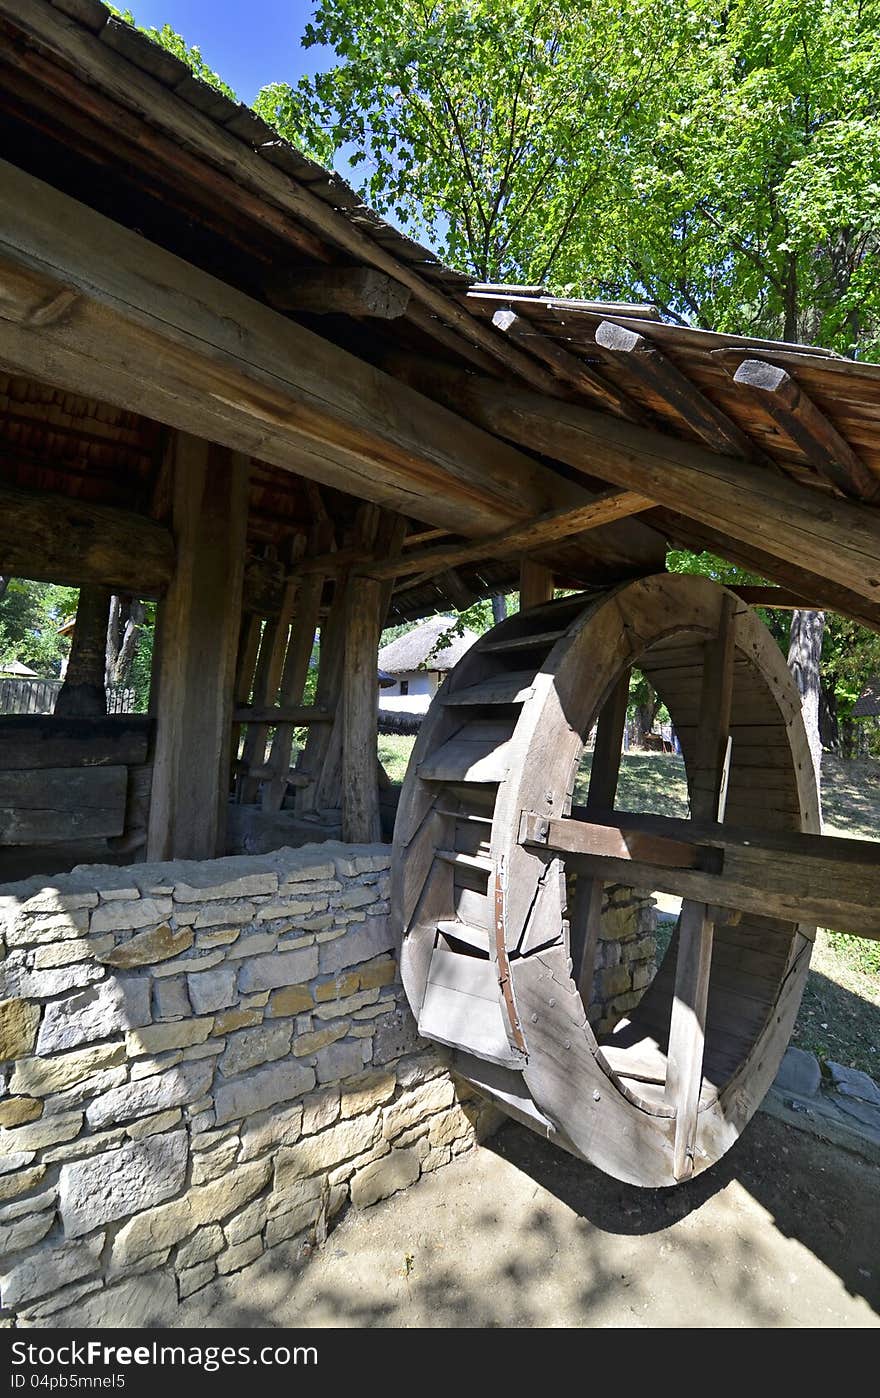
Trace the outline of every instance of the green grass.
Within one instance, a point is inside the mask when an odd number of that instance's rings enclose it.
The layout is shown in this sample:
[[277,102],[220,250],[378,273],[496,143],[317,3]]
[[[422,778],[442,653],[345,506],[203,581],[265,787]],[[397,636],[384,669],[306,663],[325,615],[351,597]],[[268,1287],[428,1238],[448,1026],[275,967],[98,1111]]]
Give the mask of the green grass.
[[[880,942],[819,929],[812,958],[810,972],[792,1041],[824,1058],[831,1058],[878,1076],[880,1072]],[[823,760],[823,805],[826,833],[857,838],[880,838],[880,762],[869,759],[846,761],[826,754]],[[689,812],[683,760],[670,754],[628,753],[622,759],[617,805],[620,809],[686,818]],[[385,734],[379,738],[379,756],[394,783],[402,782],[414,741],[412,737]],[[589,778],[590,754],[584,755],[575,789],[575,803],[584,802]],[[658,927],[658,947],[665,950],[674,923],[667,920]]]

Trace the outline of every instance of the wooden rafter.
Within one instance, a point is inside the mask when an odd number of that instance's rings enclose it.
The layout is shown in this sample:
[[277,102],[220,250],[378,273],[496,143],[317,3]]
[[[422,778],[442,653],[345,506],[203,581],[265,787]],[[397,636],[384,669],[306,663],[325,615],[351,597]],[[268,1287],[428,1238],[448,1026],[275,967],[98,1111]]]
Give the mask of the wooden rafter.
[[763,456],[749,437],[720,409],[650,340],[621,324],[606,320],[599,323],[595,330],[595,343],[607,364],[612,365],[632,382],[650,390],[660,396],[691,430],[711,448],[724,454],[753,460]]
[[383,319],[396,319],[403,315],[411,299],[411,290],[382,272],[362,267],[331,267],[316,271],[276,271],[266,280],[265,289],[269,303],[279,309],[320,315],[333,314]]
[[753,395],[781,429],[804,454],[819,475],[845,494],[858,499],[875,502],[880,498],[880,481],[867,467],[825,414],[817,406],[793,376],[782,367],[764,360],[744,359],[732,373],[733,382]]
[[362,569],[373,577],[394,578],[415,574],[439,572],[463,563],[486,558],[512,556],[522,553],[531,553],[564,539],[571,538],[608,523],[640,513],[652,507],[652,500],[635,492],[609,489],[578,509],[551,511],[536,517],[532,522],[506,530],[478,541],[440,546],[407,553],[397,558],[389,559]]
[[619,386],[605,379],[586,363],[566,350],[554,340],[542,334],[528,319],[508,309],[498,309],[492,316],[492,325],[517,344],[522,346],[544,362],[563,387],[587,393],[592,400],[597,399],[614,412],[630,421],[643,422],[646,415]]
[[[400,506],[430,524],[471,535],[527,519],[546,508],[574,507],[589,500],[581,487],[416,395],[386,374],[9,165],[1,167],[7,195],[0,235],[0,284],[3,290],[0,349],[5,362],[78,391],[94,394],[233,447],[384,505]],[[627,526],[633,566],[656,565],[663,556],[660,537],[632,520]],[[78,298],[59,319],[34,330],[31,317],[53,299],[60,285],[77,288]],[[584,560],[602,573],[602,541],[598,535]]]
[[[695,444],[678,441],[574,404],[547,399],[531,392],[412,360],[408,380],[441,401],[454,402],[458,410],[488,430],[549,454],[589,475],[645,495],[733,541],[739,541],[784,565],[801,568],[808,559],[816,574],[877,607],[880,602],[880,512],[811,491],[745,460],[732,460]],[[775,577],[769,561],[764,576]]]

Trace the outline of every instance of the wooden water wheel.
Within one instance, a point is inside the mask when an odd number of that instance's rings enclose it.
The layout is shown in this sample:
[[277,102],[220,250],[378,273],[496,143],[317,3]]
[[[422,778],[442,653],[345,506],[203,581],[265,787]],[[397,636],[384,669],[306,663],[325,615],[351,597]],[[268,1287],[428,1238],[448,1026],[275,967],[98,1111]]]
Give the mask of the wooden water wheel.
[[[672,1185],[713,1164],[736,1140],[775,1076],[794,1021],[808,969],[814,928],[798,922],[797,870],[820,846],[856,843],[820,839],[816,786],[796,689],[778,647],[755,614],[731,593],[703,578],[659,574],[598,594],[566,597],[508,618],[474,645],[438,692],[419,734],[401,796],[395,833],[393,912],[402,938],[403,981],[422,1035],[454,1048],[456,1070],[530,1127],[621,1180],[647,1186]],[[590,986],[604,883],[682,894],[682,910],[670,949],[640,1002],[608,1036],[595,1038],[579,987]],[[629,675],[636,663],[657,690],[680,738],[691,793],[689,822],[613,811]],[[586,737],[598,722],[586,805],[573,807],[573,792]],[[827,859],[809,889],[821,913]],[[566,906],[573,873],[577,895]]]

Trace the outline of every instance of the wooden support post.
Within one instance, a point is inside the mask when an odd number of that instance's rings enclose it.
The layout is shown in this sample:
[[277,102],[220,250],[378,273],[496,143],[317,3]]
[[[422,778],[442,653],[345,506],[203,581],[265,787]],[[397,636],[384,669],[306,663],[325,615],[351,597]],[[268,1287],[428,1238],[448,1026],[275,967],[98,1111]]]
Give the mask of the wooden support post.
[[[321,574],[309,574],[300,580],[289,642],[280,684],[280,705],[299,705],[302,701],[318,623],[324,579]],[[265,811],[280,811],[287,789],[294,730],[294,723],[282,723],[276,728],[267,764],[268,776],[264,783],[262,793],[262,806]]]
[[80,588],[75,624],[65,680],[57,697],[54,711],[57,716],[93,717],[107,715],[105,679],[107,634],[111,600],[109,588],[89,584]]
[[553,575],[548,568],[529,559],[523,559],[520,566],[520,609],[523,610],[552,600],[554,593],[554,584]]
[[[618,783],[622,744],[628,703],[630,672],[628,668],[621,676],[601,711],[597,727],[587,799],[587,810],[613,809]],[[582,873],[577,876],[571,922],[570,941],[573,973],[586,1008],[591,1002],[594,964],[601,922],[604,882]]]
[[[705,1042],[705,1029],[714,927],[706,904],[684,900],[682,907],[669,1038],[665,1099],[676,1111],[673,1171],[678,1180],[692,1174]],[[728,744],[734,669],[736,598],[726,593],[722,599],[718,637],[706,645],[691,794],[692,817],[698,821],[718,821],[728,759]]]
[[248,458],[180,432],[172,437],[173,497],[172,522],[177,554],[176,572],[160,611],[157,730],[147,849],[147,859],[210,858],[222,853],[224,845],[235,663],[240,621],[247,516]]
[[347,608],[343,689],[342,831],[345,842],[369,842],[381,839],[376,765],[378,726],[377,658],[381,626],[381,607],[385,588],[381,582],[368,578],[357,578],[349,591]]

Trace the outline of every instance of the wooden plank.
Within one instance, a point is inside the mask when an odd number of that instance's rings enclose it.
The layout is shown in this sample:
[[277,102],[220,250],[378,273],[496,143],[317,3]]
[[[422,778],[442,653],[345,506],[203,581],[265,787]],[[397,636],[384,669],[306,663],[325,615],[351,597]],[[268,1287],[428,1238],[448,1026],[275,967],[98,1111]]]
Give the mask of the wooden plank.
[[569,851],[598,858],[659,864],[668,869],[701,870],[720,873],[723,863],[723,852],[708,845],[702,845],[693,841],[672,839],[649,830],[589,821],[589,804],[586,818],[573,821],[565,818],[554,820],[529,812],[522,813],[521,841],[526,844],[545,845],[559,853],[565,845]]
[[420,764],[418,771],[420,778],[430,781],[477,782],[501,782],[507,774],[509,766],[508,744],[490,738],[468,740],[463,736],[457,736],[446,742]]
[[0,488],[0,573],[77,586],[93,584],[144,597],[161,596],[171,578],[174,561],[173,540],[169,529],[131,511],[45,492],[36,493],[3,484]]
[[626,419],[641,422],[645,415],[621,387],[605,379],[591,366],[566,350],[549,336],[545,336],[526,318],[507,308],[496,310],[492,315],[492,325],[509,339],[542,360],[565,388],[572,388],[586,393]]
[[258,706],[242,706],[233,710],[233,720],[238,723],[250,723],[271,726],[286,724],[297,726],[308,726],[314,724],[327,724],[333,721],[333,714],[327,709],[311,705],[281,704],[274,706],[270,705]]
[[[319,619],[324,580],[322,574],[312,574],[300,580],[288,647],[281,679],[279,699],[281,706],[299,704],[303,697]],[[262,789],[262,805],[264,810],[275,811],[280,810],[287,790],[294,731],[297,720],[286,718],[278,724],[272,739],[272,747],[267,761],[268,775]],[[327,713],[325,722],[331,718]]]
[[556,629],[537,632],[527,632],[510,637],[505,637],[492,641],[484,641],[481,646],[481,651],[489,654],[514,652],[518,650],[543,649],[549,651],[555,643],[565,635],[565,630]]
[[[442,566],[454,565],[483,558],[511,556],[519,552],[532,552],[651,508],[653,502],[635,492],[610,490],[598,495],[589,503],[573,510],[567,509],[547,512],[525,525],[519,525],[474,543],[446,545],[418,551],[367,569],[372,576],[393,577],[439,570]],[[551,598],[542,596],[541,602]]]
[[818,600],[816,596],[809,596],[794,594],[788,589],[776,586],[754,585],[734,585],[730,588],[741,600],[752,606],[763,606],[785,610],[833,610],[826,602]]
[[724,864],[720,873],[586,854],[579,839],[580,819],[551,819],[546,837],[535,845],[566,856],[573,866],[607,879],[774,918],[802,921],[873,938],[880,938],[880,849],[877,842],[793,832],[752,829],[736,824],[713,829],[700,823],[618,813],[591,813],[591,822],[611,822],[630,842],[637,828],[722,851]]
[[733,372],[733,382],[751,393],[779,426],[800,449],[820,476],[851,497],[876,502],[880,497],[880,480],[865,464],[828,418],[817,406],[796,379],[782,367],[762,360],[746,359]]
[[520,595],[520,609],[524,611],[552,600],[554,592],[554,581],[552,572],[545,566],[529,559],[523,559],[520,565],[519,591]]
[[595,342],[606,361],[621,368],[633,381],[656,392],[685,424],[710,447],[727,455],[751,460],[763,455],[749,436],[720,409],[650,340],[621,324],[603,320],[595,329]]
[[21,771],[0,771],[0,845],[19,845],[121,835],[124,827],[127,778],[127,770],[123,765],[89,768],[44,768],[37,772]]
[[381,840],[381,829],[376,770],[378,731],[377,659],[380,637],[383,584],[375,578],[361,578],[349,589],[346,623],[342,715],[343,726],[342,787],[343,840],[356,843]]
[[148,715],[115,715],[98,718],[59,718],[49,715],[17,715],[0,718],[0,771],[106,766],[130,766],[145,763],[148,751],[151,720]]
[[[0,353],[5,362],[40,378],[121,405],[393,509],[405,494],[408,511],[427,523],[478,536],[550,510],[590,503],[584,490],[321,337],[5,163],[0,170],[6,196],[0,230],[0,277],[3,317],[0,321]],[[588,549],[572,546],[571,567],[583,556],[585,576],[607,576],[612,562],[619,575],[621,552],[637,567],[663,566],[661,537],[632,519],[591,532]],[[32,321],[64,289],[77,293],[62,315]]]
[[722,537],[753,546],[767,558],[765,575],[772,578],[774,557],[801,569],[808,560],[810,571],[873,603],[880,603],[880,513],[806,488],[745,460],[734,461],[694,444],[678,441],[590,410],[432,364],[429,369],[413,360],[408,379],[439,400],[454,402],[456,409],[483,427],[557,458],[590,475],[645,495],[685,517],[708,525]]
[[443,697],[442,701],[446,707],[518,704],[525,702],[533,692],[534,671],[529,670],[503,673],[474,685],[448,691]]
[[172,520],[178,552],[175,575],[159,614],[156,746],[147,848],[150,860],[212,858],[223,852],[229,784],[230,735],[235,664],[241,612],[249,464],[243,457],[184,434],[174,434],[170,446],[173,471]]
[[410,301],[411,291],[401,283],[372,268],[357,266],[353,267],[331,267],[310,271],[274,270],[264,283],[267,299],[272,306],[288,311],[321,315],[332,314],[393,320],[403,315]]

